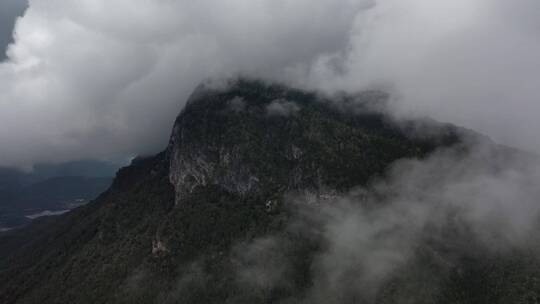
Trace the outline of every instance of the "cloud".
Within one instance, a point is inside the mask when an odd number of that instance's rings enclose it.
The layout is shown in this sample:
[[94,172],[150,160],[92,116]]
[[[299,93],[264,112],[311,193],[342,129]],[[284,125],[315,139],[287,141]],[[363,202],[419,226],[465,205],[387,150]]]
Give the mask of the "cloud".
[[0,61],[4,60],[5,53],[4,51],[7,46],[12,40],[12,34],[16,18],[22,15],[24,11],[27,6],[27,1],[23,0],[5,0],[0,3]]
[[[422,115],[468,127],[489,135],[499,142],[529,150],[540,151],[540,139],[534,134],[540,126],[538,120],[534,118],[540,109],[539,95],[536,89],[540,83],[539,62],[536,58],[540,48],[540,39],[538,34],[540,15],[540,5],[538,1],[522,0],[509,2],[500,0],[463,1],[425,0],[387,0],[378,2],[377,6],[358,19],[352,31],[350,48],[345,56],[331,56],[321,59],[316,72],[311,75],[314,87],[340,87],[348,91],[365,85],[384,88],[392,92],[396,109],[400,114],[417,116]],[[336,59],[345,71],[337,73],[325,67]]]
[[401,115],[428,115],[484,132],[501,142],[540,152],[540,140],[534,131],[538,129],[538,82],[540,78],[537,56],[540,46],[538,31],[539,6],[535,0],[518,0],[511,3],[501,0],[457,1],[439,0],[321,0],[277,1],[263,0],[203,1],[84,0],[80,1],[32,0],[29,8],[16,25],[15,42],[8,50],[9,60],[0,64],[0,143],[2,147],[0,165],[30,166],[37,162],[55,162],[89,158],[105,159],[156,152],[164,147],[174,119],[192,90],[204,79],[243,75],[281,81],[311,89],[356,91],[368,88],[382,88],[392,93],[395,109]]
[[129,154],[154,152],[164,147],[174,119],[187,97],[199,82],[209,77],[225,77],[242,73],[253,75],[281,75],[289,68],[302,66],[306,68],[322,53],[334,53],[347,46],[348,30],[354,21],[356,13],[369,7],[372,1],[268,1],[252,1],[238,0],[225,2],[207,0],[194,2],[180,1],[65,1],[33,0],[23,18],[18,21],[15,34],[15,43],[8,50],[9,61],[0,65],[0,142],[2,146],[0,165],[28,166],[36,162],[68,160],[74,158],[104,158]]
[[267,114],[270,116],[282,116],[287,117],[299,111],[300,107],[293,102],[285,100],[275,100],[267,106],[266,111],[267,109]]
[[261,293],[268,292],[277,287],[289,284],[287,271],[291,266],[287,258],[287,247],[290,247],[286,240],[275,237],[266,237],[255,240],[249,244],[243,243],[236,246],[232,249],[231,259],[234,266],[237,283],[242,286],[248,286],[248,289]]
[[[478,264],[494,256],[514,258],[523,254],[535,259],[539,253],[536,244],[540,212],[538,201],[540,193],[537,186],[540,182],[540,164],[537,158],[496,147],[485,142],[477,142],[472,146],[439,150],[425,160],[409,159],[399,161],[392,166],[385,179],[381,179],[364,188],[356,189],[346,194],[316,199],[312,197],[294,196],[286,202],[297,210],[284,236],[301,234],[307,240],[316,240],[319,244],[313,252],[314,256],[309,267],[310,284],[302,299],[289,301],[293,303],[347,303],[351,302],[374,303],[383,296],[392,296],[390,287],[407,292],[407,286],[411,286],[410,297],[421,297],[410,302],[431,302],[443,286],[435,286],[441,282],[447,285],[445,270],[467,271],[461,257],[478,258]],[[251,267],[240,267],[242,278],[249,274],[247,282],[266,282],[267,292],[274,286],[270,282],[285,282],[290,275],[281,277],[284,273],[294,273],[294,264],[280,253],[292,246],[305,246],[305,243],[274,237],[264,237],[243,248]],[[397,294],[399,301],[405,301],[405,294]],[[404,276],[404,282],[388,285]],[[245,288],[252,290],[251,284],[244,283]],[[425,276],[414,276],[423,271],[427,272]]]

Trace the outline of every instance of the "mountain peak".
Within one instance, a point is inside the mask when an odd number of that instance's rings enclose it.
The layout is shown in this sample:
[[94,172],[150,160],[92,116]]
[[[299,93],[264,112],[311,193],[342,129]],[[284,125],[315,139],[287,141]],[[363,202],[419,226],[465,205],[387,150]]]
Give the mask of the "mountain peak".
[[[375,174],[381,174],[390,162],[403,157],[420,157],[431,151],[443,141],[410,138],[391,117],[383,113],[377,105],[384,104],[387,94],[371,91],[355,95],[342,94],[333,98],[276,84],[268,84],[258,81],[240,79],[230,83],[227,87],[202,85],[197,89],[175,123],[169,146],[171,163],[170,180],[175,187],[178,201],[199,186],[218,185],[229,191],[243,195],[259,195],[265,192],[281,194],[290,191],[311,191],[319,194],[330,191],[345,191],[354,186],[364,184]],[[446,134],[448,144],[455,143],[455,134]]]
[[[199,86],[176,120],[167,150],[152,157],[139,158],[118,172],[111,188],[94,201],[54,220],[39,222],[1,239],[0,257],[11,254],[11,259],[0,260],[0,303],[33,303],[35,299],[52,299],[59,303],[124,303],[175,302],[176,297],[168,300],[167,295],[180,295],[184,303],[215,303],[221,301],[236,303],[260,303],[267,302],[235,282],[235,254],[239,243],[278,234],[290,244],[290,285],[283,289],[263,291],[278,299],[283,299],[300,294],[310,286],[314,274],[310,264],[317,252],[324,244],[311,235],[291,234],[287,230],[294,208],[286,198],[290,195],[303,194],[308,198],[319,197],[324,199],[345,193],[382,175],[397,160],[405,158],[422,158],[439,148],[457,144],[462,140],[457,128],[431,121],[423,127],[437,131],[427,136],[410,135],[409,123],[396,121],[377,105],[385,100],[385,94],[373,91],[354,95],[341,94],[331,97],[278,85],[246,80],[239,80],[223,86]],[[202,272],[202,284],[188,285],[197,280]],[[19,241],[30,236],[31,242]],[[242,302],[234,301],[235,297],[242,297]]]

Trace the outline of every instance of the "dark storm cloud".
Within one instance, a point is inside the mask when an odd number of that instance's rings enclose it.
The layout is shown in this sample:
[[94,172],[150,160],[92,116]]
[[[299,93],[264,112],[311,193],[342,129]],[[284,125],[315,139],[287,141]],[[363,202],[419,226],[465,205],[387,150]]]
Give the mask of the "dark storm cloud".
[[4,0],[0,2],[0,61],[5,59],[5,50],[10,42],[12,42],[12,34],[14,27],[16,18],[22,15],[24,11],[27,6],[27,2],[24,0]]

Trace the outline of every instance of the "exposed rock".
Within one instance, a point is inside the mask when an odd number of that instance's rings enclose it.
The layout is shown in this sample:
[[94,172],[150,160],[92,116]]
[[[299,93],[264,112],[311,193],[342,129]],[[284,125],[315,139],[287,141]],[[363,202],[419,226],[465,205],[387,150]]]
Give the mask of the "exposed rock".
[[[343,100],[338,103],[309,92],[303,92],[280,86],[269,86],[256,82],[240,80],[228,90],[216,90],[202,86],[197,89],[176,121],[168,149],[171,156],[170,179],[176,190],[177,204],[199,186],[217,185],[241,196],[259,195],[263,192],[281,192],[307,189],[318,193],[326,189],[347,190],[353,186],[365,183],[375,173],[382,173],[388,164],[395,159],[405,157],[419,157],[427,153],[440,144],[431,139],[412,140],[402,130],[402,126],[395,123],[378,108],[375,112],[373,103],[380,102],[387,95],[370,92],[356,96],[350,100],[351,106],[345,106],[347,101]],[[445,135],[446,145],[457,143],[457,129]],[[268,111],[278,107],[295,115],[268,115]],[[355,110],[350,112],[353,103]]]
[[[0,251],[11,253],[11,258],[0,260],[0,303],[234,303],[298,303],[307,290],[313,287],[313,262],[325,244],[312,234],[305,236],[299,231],[286,230],[295,211],[285,196],[299,196],[313,208],[383,175],[392,162],[402,158],[423,158],[438,148],[462,143],[461,131],[455,127],[432,122],[421,127],[437,130],[427,136],[411,135],[409,122],[397,123],[379,107],[386,94],[371,92],[352,97],[324,98],[314,93],[254,81],[238,80],[227,89],[199,86],[176,121],[167,150],[155,156],[135,159],[131,165],[119,171],[112,187],[95,201],[55,220],[42,221],[0,240]],[[259,254],[266,258],[276,255],[284,259],[270,265],[279,265],[278,277],[284,275],[288,279],[273,286],[265,283],[263,289],[238,284],[236,261],[248,268],[249,278],[267,265],[258,263]],[[401,303],[400,292],[409,292],[409,280],[418,285],[424,282],[405,275],[387,289],[378,303]],[[490,271],[503,271],[507,268],[491,268],[489,259],[481,264],[486,275],[475,275],[475,263],[455,263],[478,282],[490,281]],[[277,100],[294,101],[294,115],[268,115],[268,106]],[[458,288],[448,289],[448,293],[465,290],[474,294],[475,287],[466,287],[467,282],[456,273],[452,279]],[[268,241],[256,250],[242,250],[244,244],[260,238]],[[519,258],[518,270],[540,266]],[[440,281],[449,278],[437,272],[427,272]],[[515,282],[536,286],[519,275]],[[474,303],[496,303],[486,297]],[[513,293],[521,293],[521,288],[507,287]],[[461,302],[426,301],[426,303],[465,303]],[[356,303],[355,299],[347,299],[337,303]],[[272,242],[275,237],[282,245]]]

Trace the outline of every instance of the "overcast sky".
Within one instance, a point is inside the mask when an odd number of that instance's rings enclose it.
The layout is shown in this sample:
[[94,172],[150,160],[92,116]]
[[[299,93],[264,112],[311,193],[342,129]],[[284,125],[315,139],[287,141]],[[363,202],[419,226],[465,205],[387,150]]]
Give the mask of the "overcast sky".
[[18,16],[22,15],[27,4],[27,0],[2,0],[0,3],[0,60],[5,59],[5,49],[12,40],[12,34],[15,20]]
[[[34,162],[63,161],[84,158],[115,158],[158,151],[165,146],[175,116],[181,109],[187,96],[200,81],[209,77],[227,77],[241,73],[318,89],[356,91],[371,87],[382,87],[392,92],[399,113],[430,116],[478,130],[500,142],[540,153],[539,121],[540,55],[540,1],[536,0],[233,0],[226,1],[216,0],[31,0],[29,9],[16,25],[15,44],[8,49],[8,59],[0,64],[0,165],[31,166]],[[3,31],[18,9],[2,0],[0,20]],[[1,34],[2,40],[11,35]]]

